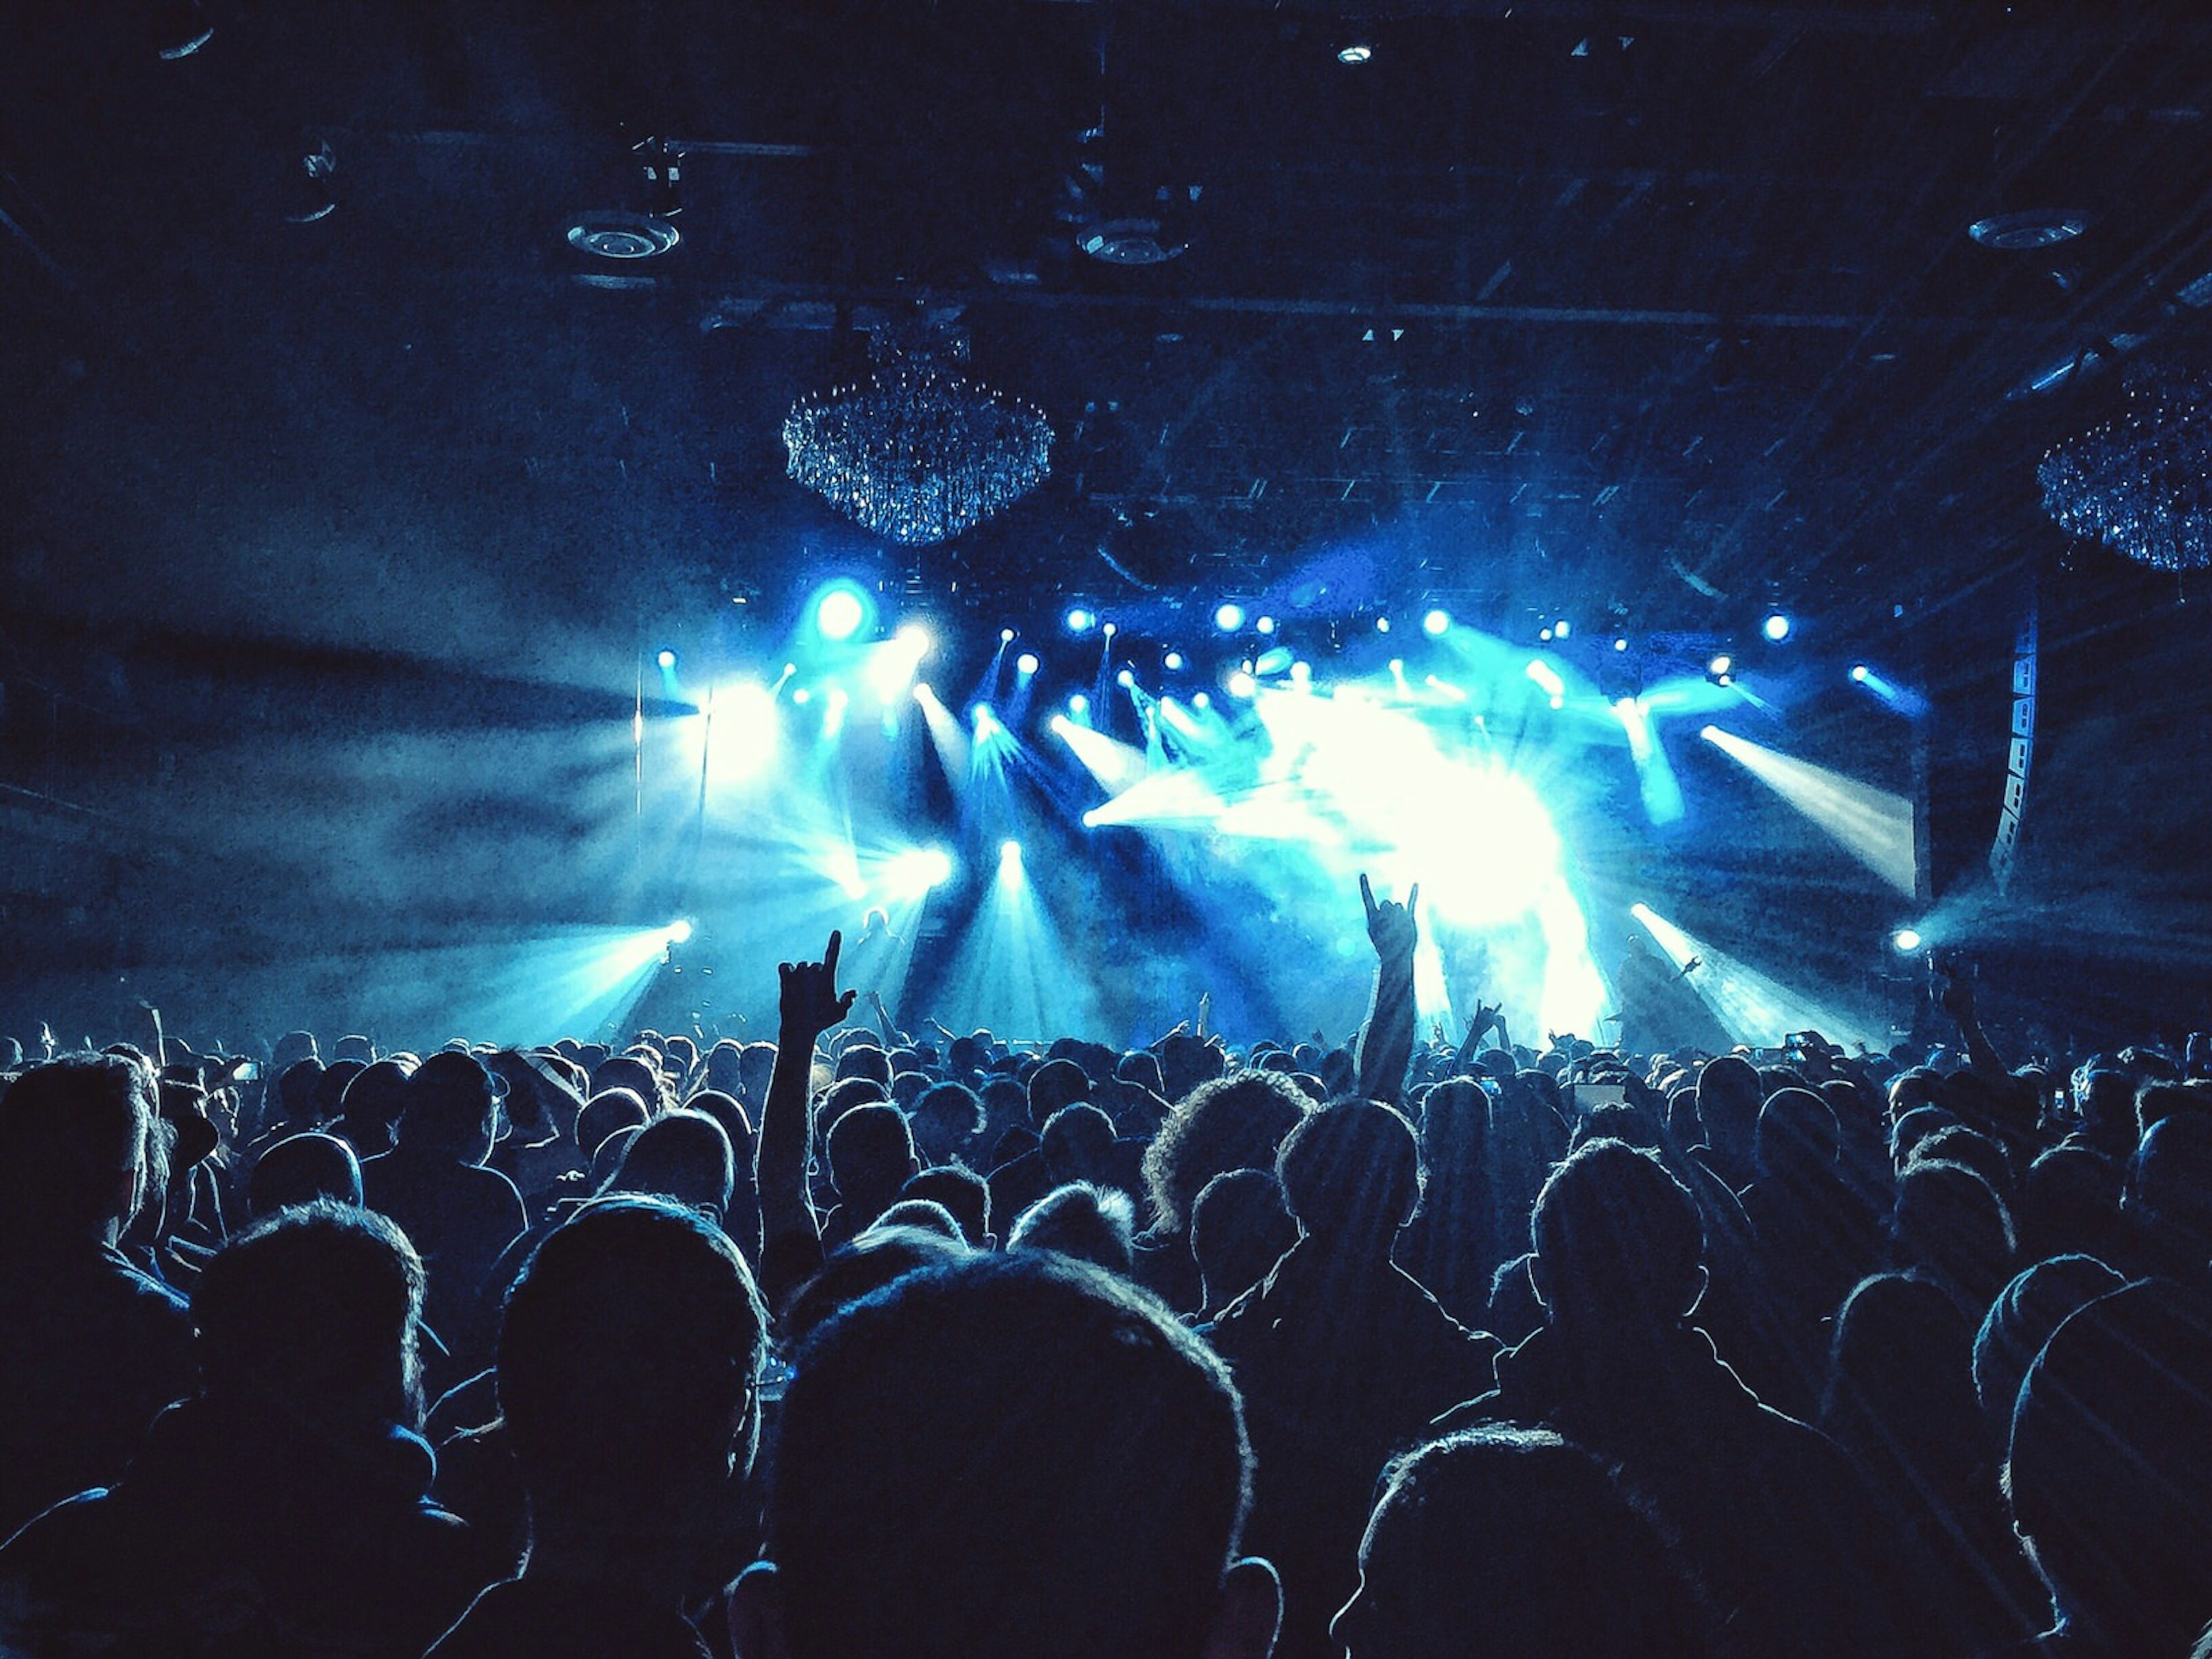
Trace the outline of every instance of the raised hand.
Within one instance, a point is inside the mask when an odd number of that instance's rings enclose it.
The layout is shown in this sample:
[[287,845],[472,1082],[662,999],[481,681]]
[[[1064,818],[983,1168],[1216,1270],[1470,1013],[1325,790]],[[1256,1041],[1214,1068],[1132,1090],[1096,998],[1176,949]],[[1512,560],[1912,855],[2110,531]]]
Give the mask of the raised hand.
[[1388,961],[1410,957],[1419,939],[1415,915],[1419,889],[1418,881],[1412,885],[1403,905],[1389,900],[1376,902],[1368,876],[1363,871],[1358,880],[1365,912],[1367,933],[1379,958]]
[[1470,1040],[1481,1036],[1496,1025],[1502,1010],[1502,1005],[1485,1004],[1478,1000],[1474,1014],[1470,1018],[1468,1030]]
[[816,1036],[841,1023],[849,1014],[857,994],[851,988],[838,993],[835,984],[837,962],[842,947],[842,932],[831,931],[823,961],[817,963],[805,961],[780,963],[779,1015],[786,1030],[805,1030]]

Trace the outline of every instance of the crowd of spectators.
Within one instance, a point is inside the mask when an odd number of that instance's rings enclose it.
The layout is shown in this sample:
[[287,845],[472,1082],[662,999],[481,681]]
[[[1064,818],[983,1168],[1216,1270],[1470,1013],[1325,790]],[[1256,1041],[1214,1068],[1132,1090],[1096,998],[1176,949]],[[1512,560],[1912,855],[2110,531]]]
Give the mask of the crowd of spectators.
[[2202,1039],[2008,1066],[1978,1020],[1971,978],[1942,981],[1943,1042],[1850,1054],[1808,1032],[1776,1051],[1628,1053],[1564,1034],[1522,1044],[1480,1003],[1456,1042],[1413,1018],[1417,898],[1377,901],[1361,882],[1376,974],[1367,1020],[1344,1041],[1230,1042],[1197,1021],[1127,1053],[1078,1037],[909,1032],[838,984],[838,950],[781,967],[774,1044],[656,1032],[506,1049],[457,1039],[423,1056],[295,1031],[253,1057],[169,1040],[34,1057],[0,1048],[0,1654],[737,1659],[1392,1659],[1398,1656],[2087,1656],[2183,1659],[2212,1654],[2212,1047]]

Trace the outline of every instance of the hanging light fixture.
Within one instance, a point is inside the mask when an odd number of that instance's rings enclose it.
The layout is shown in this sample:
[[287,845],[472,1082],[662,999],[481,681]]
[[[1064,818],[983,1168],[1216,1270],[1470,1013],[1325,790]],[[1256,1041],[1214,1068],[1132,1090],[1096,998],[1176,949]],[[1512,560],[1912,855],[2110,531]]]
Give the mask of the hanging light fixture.
[[1037,486],[1049,472],[1053,428],[1042,409],[955,371],[967,357],[966,337],[945,331],[916,331],[879,329],[870,335],[872,371],[857,382],[799,398],[783,423],[788,475],[872,532],[907,546],[945,542],[1006,508]]
[[2154,568],[2178,570],[2212,568],[2212,380],[2201,374],[2139,362],[2126,373],[2123,408],[2115,416],[2050,448],[2038,468],[2044,510],[2070,535],[2100,541],[2133,561]]

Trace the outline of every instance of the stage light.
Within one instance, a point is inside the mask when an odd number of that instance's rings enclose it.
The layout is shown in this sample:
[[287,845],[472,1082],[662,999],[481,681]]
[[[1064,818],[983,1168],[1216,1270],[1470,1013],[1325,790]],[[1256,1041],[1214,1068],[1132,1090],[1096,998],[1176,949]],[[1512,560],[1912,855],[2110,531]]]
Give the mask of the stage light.
[[915,683],[912,691],[912,696],[917,703],[926,704],[932,699],[934,694],[932,687],[927,681]]
[[1357,66],[1370,62],[1373,53],[1371,46],[1364,41],[1352,41],[1340,47],[1336,53],[1337,61],[1346,66]]
[[1119,632],[1117,624],[1111,621],[1106,621],[1101,626],[1102,636],[1111,639]]
[[1553,666],[1540,658],[1530,661],[1526,669],[1526,677],[1540,687],[1553,699],[1554,707],[1559,707],[1565,688],[1563,679]]
[[1018,674],[1024,678],[1033,676],[1038,670],[1041,662],[1035,653],[1024,652],[1017,658],[1016,665]]
[[1450,629],[1452,618],[1443,609],[1432,609],[1425,615],[1422,624],[1425,633],[1433,637],[1442,636]]
[[1202,690],[1193,695],[1191,701],[1194,707],[1201,710],[1211,709],[1212,701],[1209,694]]
[[1073,607],[1066,613],[1065,624],[1069,632],[1079,634],[1087,631],[1094,625],[1096,619],[1094,613],[1086,608]]
[[1915,812],[1911,800],[1850,776],[1751,742],[1716,726],[1707,726],[1699,734],[1739,763],[1899,893],[1911,896],[1917,879]]
[[1716,677],[1723,677],[1730,673],[1733,666],[1731,657],[1725,653],[1719,653],[1711,658],[1708,665],[1708,672]]
[[1275,619],[1271,616],[1263,614],[1256,618],[1254,626],[1260,634],[1266,635],[1273,634],[1276,628]]
[[1376,617],[1376,629],[1378,633],[1388,634],[1391,629],[1390,619],[1386,616]]
[[1310,665],[1303,659],[1292,661],[1290,669],[1290,678],[1295,684],[1304,686],[1310,683],[1312,672]]
[[1015,631],[1010,628],[1005,628],[1000,630],[1000,638],[1001,644],[1012,643],[1016,637]]
[[1402,681],[1404,678],[1404,664],[1402,659],[1394,658],[1388,664],[1389,671],[1395,678]]
[[1778,643],[1785,641],[1791,632],[1791,621],[1785,614],[1777,612],[1769,615],[1763,623],[1762,631],[1768,641]]
[[1008,839],[1001,842],[1000,849],[1000,859],[1002,870],[1008,866],[1018,866],[1023,860],[1023,848],[1018,840]]
[[841,687],[832,686],[827,693],[821,734],[826,738],[835,738],[841,734],[849,702],[849,695]]
[[1226,688],[1233,696],[1245,700],[1250,700],[1256,693],[1257,683],[1254,676],[1249,672],[1240,669],[1228,678]]
[[1540,630],[1540,642],[1551,643],[1554,638],[1554,630],[1547,626]]
[[1182,670],[1186,659],[1179,651],[1170,651],[1164,659],[1164,666],[1167,671],[1175,672]]
[[782,678],[787,681],[794,676],[798,672],[796,664],[792,662],[787,662],[783,666],[781,672]]
[[970,713],[971,723],[979,737],[988,730],[996,728],[999,724],[994,712],[989,704],[979,702],[972,707]]
[[1570,621],[1563,618],[1557,621],[1553,625],[1553,634],[1555,638],[1562,640],[1569,638],[1572,633]]
[[1233,633],[1243,627],[1245,614],[1241,605],[1232,603],[1223,603],[1213,614],[1216,628],[1222,633]]
[[866,605],[860,594],[853,586],[835,586],[819,599],[815,610],[817,631],[827,641],[840,641],[850,639],[862,626],[866,619]]
[[1563,696],[1559,695],[1554,695],[1549,698],[1549,707],[1555,711],[1563,710],[1565,704],[1565,700]]
[[1625,636],[1616,636],[1613,643],[1613,649],[1617,653],[1626,653],[1629,647],[1629,642]]
[[1132,670],[1125,667],[1115,675],[1115,684],[1122,689],[1128,690],[1135,685],[1135,677]]
[[1852,665],[1849,672],[1850,678],[1853,683],[1863,684],[1866,683],[1869,676],[1869,670],[1864,664]]
[[1909,955],[1919,950],[1923,943],[1922,934],[1910,927],[1899,928],[1893,934],[1891,942],[1893,951],[1901,955]]
[[809,688],[802,686],[794,690],[792,694],[792,702],[796,705],[805,705],[811,702],[811,694]]
[[1083,693],[1078,692],[1070,696],[1067,701],[1067,708],[1070,714],[1079,717],[1088,713],[1090,707],[1089,698]]
[[680,945],[687,942],[693,937],[694,925],[689,919],[679,919],[671,924],[666,930],[666,939],[671,945]]
[[659,668],[664,671],[671,671],[675,668],[678,659],[678,653],[672,648],[663,647],[657,653],[655,660]]
[[1735,683],[1733,677],[1727,673],[1723,673],[1717,677],[1717,684],[1723,687],[1732,686]]

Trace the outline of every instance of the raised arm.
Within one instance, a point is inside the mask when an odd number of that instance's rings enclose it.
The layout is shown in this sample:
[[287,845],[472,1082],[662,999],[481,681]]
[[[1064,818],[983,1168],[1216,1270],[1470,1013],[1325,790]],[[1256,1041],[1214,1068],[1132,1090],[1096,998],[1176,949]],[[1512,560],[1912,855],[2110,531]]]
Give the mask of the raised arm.
[[831,932],[823,961],[780,963],[778,1047],[756,1142],[756,1173],[763,1231],[761,1261],[765,1264],[781,1243],[785,1249],[818,1249],[818,1229],[805,1189],[811,1128],[808,1102],[812,1063],[818,1037],[847,1018],[855,993],[835,989],[836,969],[842,945],[841,933]]
[[1376,900],[1365,872],[1358,877],[1368,933],[1378,960],[1369,1014],[1358,1042],[1358,1081],[1361,1097],[1395,1105],[1401,1102],[1415,1037],[1413,956],[1418,937],[1416,917],[1419,884],[1413,884],[1405,903]]
[[1499,1006],[1482,1003],[1478,1000],[1474,1014],[1470,1017],[1464,1038],[1454,1059],[1451,1074],[1457,1076],[1471,1075],[1469,1069],[1482,1038],[1494,1025],[1503,1029]]

